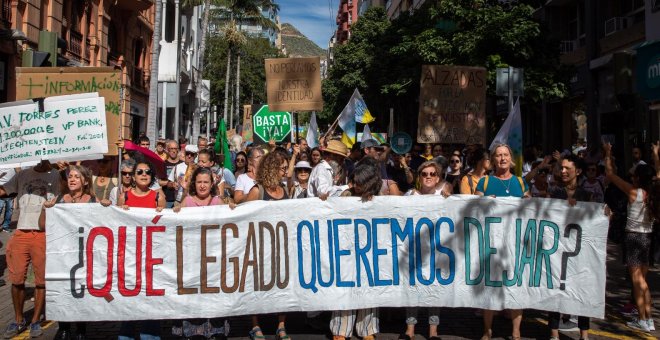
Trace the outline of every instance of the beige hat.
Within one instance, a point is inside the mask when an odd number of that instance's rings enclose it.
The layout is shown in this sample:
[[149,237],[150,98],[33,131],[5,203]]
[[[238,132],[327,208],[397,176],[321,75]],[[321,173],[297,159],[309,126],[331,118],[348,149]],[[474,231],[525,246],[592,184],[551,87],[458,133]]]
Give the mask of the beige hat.
[[348,155],[348,148],[341,141],[337,140],[332,140],[328,141],[327,146],[323,151],[328,152],[330,152],[339,155],[343,157],[347,157]]

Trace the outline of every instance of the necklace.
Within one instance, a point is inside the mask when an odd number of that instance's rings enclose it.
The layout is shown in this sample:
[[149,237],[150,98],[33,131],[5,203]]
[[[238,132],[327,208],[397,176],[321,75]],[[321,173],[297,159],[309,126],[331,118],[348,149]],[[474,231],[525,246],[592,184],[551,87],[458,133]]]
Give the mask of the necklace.
[[85,195],[83,194],[80,195],[76,197],[72,196],[71,195],[72,203],[76,203]]
[[[507,184],[505,190],[506,194],[509,194],[510,192],[509,187],[510,189],[511,178],[513,177],[511,177],[507,180]],[[498,177],[496,175],[495,178],[497,178],[501,183],[503,187],[504,185],[504,181]]]

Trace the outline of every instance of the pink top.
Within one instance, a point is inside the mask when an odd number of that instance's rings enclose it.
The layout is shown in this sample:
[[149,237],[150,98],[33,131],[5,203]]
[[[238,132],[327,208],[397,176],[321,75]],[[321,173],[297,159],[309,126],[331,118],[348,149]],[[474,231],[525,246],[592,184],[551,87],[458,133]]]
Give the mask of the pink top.
[[[206,206],[208,205],[201,204],[194,200],[192,196],[186,196],[183,200],[181,204],[182,207],[193,207]],[[219,197],[218,196],[214,196],[209,203],[208,206],[215,205],[220,205],[223,203]]]

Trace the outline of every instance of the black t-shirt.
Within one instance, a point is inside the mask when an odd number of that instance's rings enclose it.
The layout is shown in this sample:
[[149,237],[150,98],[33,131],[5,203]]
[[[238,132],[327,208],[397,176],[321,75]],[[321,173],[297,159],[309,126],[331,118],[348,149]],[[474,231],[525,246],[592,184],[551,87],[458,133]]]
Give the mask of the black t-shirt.
[[[165,192],[166,201],[168,202],[172,202],[176,200],[177,193],[177,189],[166,187],[162,187],[164,194]],[[169,178],[170,173],[173,171],[176,166],[177,165],[181,163],[181,161],[173,162],[169,162],[169,160],[165,160],[166,175],[165,179]]]

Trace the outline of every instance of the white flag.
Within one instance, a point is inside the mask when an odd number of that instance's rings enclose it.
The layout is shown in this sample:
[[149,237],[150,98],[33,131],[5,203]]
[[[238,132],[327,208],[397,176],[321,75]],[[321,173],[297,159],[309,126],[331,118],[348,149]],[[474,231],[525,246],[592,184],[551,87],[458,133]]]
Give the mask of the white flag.
[[316,114],[314,110],[310,119],[309,127],[307,132],[306,139],[308,145],[310,149],[314,148],[319,146],[318,140],[319,140],[318,126],[316,120]]
[[362,135],[361,142],[361,143],[365,141],[370,139],[374,139],[371,134],[368,124],[365,124]]

